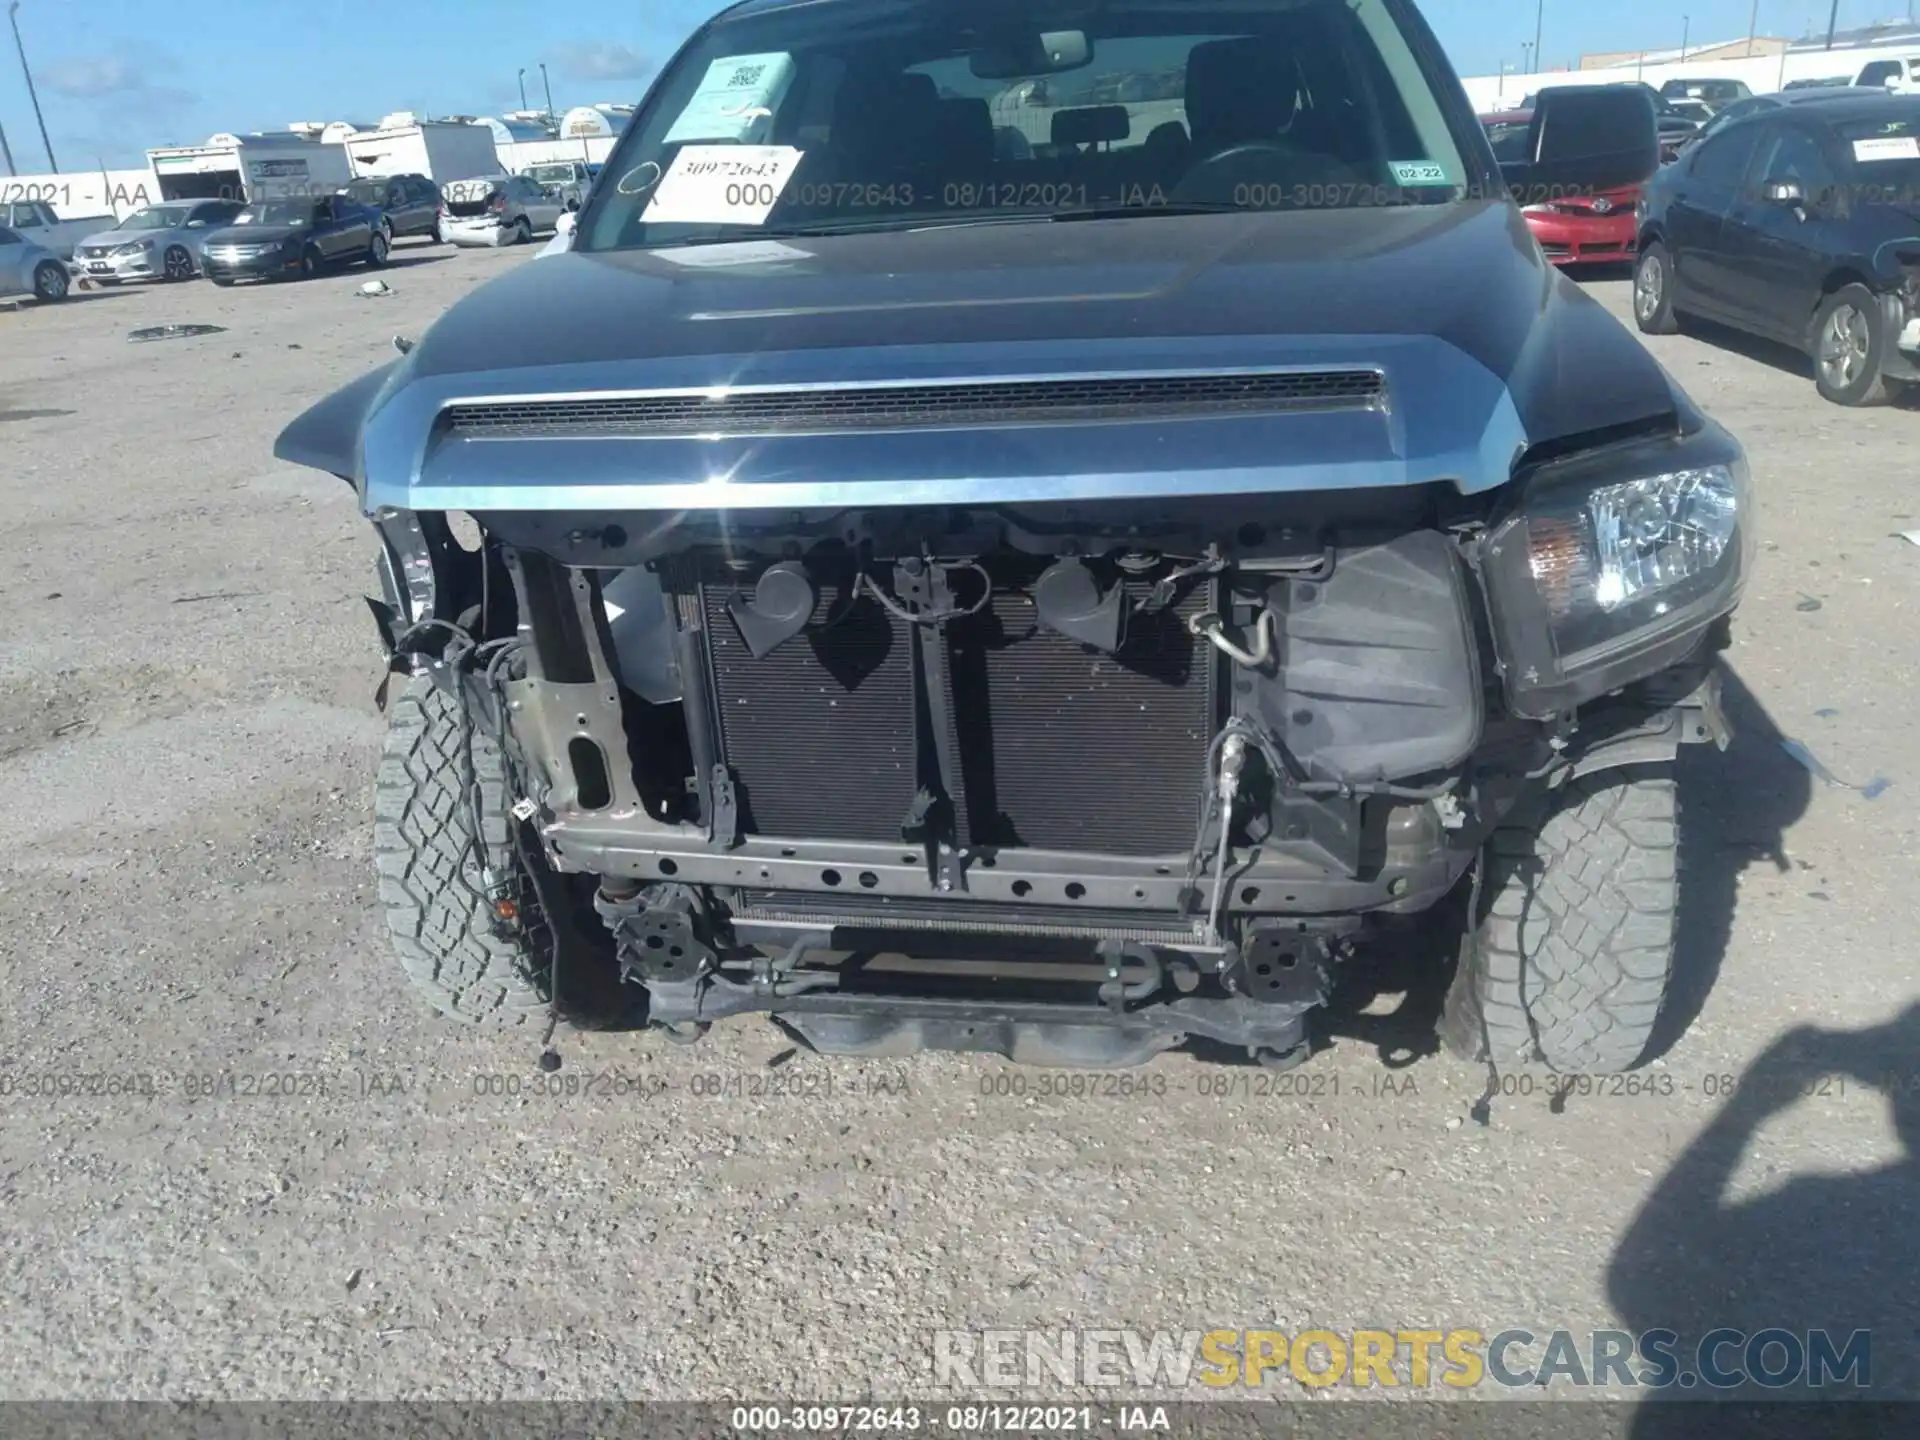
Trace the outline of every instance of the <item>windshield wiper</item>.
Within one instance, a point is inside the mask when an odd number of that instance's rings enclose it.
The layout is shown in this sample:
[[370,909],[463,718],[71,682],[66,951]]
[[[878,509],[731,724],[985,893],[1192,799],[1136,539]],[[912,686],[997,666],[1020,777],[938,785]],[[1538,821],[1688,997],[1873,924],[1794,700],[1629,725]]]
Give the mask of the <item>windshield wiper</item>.
[[931,218],[925,223],[911,226],[916,229],[1140,217],[1146,215],[1195,215],[1245,212],[1246,207],[1223,203],[1201,202],[1164,202],[1159,204],[1098,204],[1064,210],[1041,209],[992,211],[962,216]]
[[1148,215],[1196,215],[1230,213],[1244,213],[1248,207],[1221,202],[1163,202],[1157,203],[1092,205],[1050,212],[1048,218],[1058,221],[1138,217]]
[[912,228],[901,224],[897,216],[881,220],[865,221],[822,222],[802,225],[741,227],[736,231],[681,238],[662,244],[620,248],[637,248],[646,250],[667,249],[769,240],[811,238]]

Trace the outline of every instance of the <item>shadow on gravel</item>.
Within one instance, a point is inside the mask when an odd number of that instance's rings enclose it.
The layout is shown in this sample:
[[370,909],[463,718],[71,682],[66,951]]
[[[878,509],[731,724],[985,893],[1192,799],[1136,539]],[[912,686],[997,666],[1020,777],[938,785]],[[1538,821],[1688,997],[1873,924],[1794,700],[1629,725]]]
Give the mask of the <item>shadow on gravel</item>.
[[[1709,744],[1685,746],[1680,757],[1680,877],[1674,970],[1667,1000],[1641,1064],[1666,1054],[1694,1023],[1715,983],[1731,933],[1741,872],[1754,863],[1770,865],[1783,874],[1793,868],[1784,850],[1784,832],[1807,809],[1813,778],[1782,751],[1780,731],[1735,672],[1726,670],[1722,703],[1735,737],[1725,754]],[[1355,1040],[1377,1047],[1383,1064],[1398,1068],[1439,1052],[1437,1027],[1465,925],[1467,887],[1465,881],[1438,907],[1391,930],[1346,965],[1330,1006],[1319,1017],[1318,1036]],[[1365,1013],[1380,996],[1405,995],[1391,1014]]]
[[[1638,1407],[1630,1433],[1639,1440],[1700,1433],[1701,1412],[1679,1400],[1715,1397],[1740,1400],[1911,1399],[1920,1393],[1913,1341],[1920,1328],[1920,1267],[1910,1222],[1920,1191],[1920,1005],[1886,1025],[1852,1033],[1799,1027],[1781,1036],[1743,1076],[1714,1119],[1656,1186],[1616,1249],[1608,1274],[1609,1300],[1630,1331],[1671,1330],[1678,1384]],[[1770,1118],[1793,1105],[1839,1106],[1872,1103],[1871,1090],[1888,1100],[1904,1153],[1893,1163],[1855,1174],[1798,1176],[1745,1200],[1730,1200],[1727,1191],[1751,1139]],[[1805,1436],[1864,1432],[1795,1405],[1766,1408]],[[1722,1328],[1741,1334],[1703,1355],[1701,1339]],[[1816,1387],[1815,1359],[1830,1348],[1825,1385]],[[1772,1377],[1777,1385],[1722,1383],[1758,1374]],[[1879,1434],[1911,1433],[1911,1416]],[[1869,1371],[1848,1375],[1846,1362],[1857,1355]],[[1747,1338],[1777,1332],[1757,1345]]]
[[437,247],[429,250],[390,251],[387,264],[384,268],[390,270],[402,270],[452,259],[455,251]]
[[[1811,357],[1796,348],[1690,315],[1681,322],[1683,334],[1717,348],[1805,380],[1810,386],[1815,378]],[[1920,408],[1920,386],[1897,387],[1893,407],[1903,409]],[[1834,406],[1835,411],[1844,414],[1843,407]]]

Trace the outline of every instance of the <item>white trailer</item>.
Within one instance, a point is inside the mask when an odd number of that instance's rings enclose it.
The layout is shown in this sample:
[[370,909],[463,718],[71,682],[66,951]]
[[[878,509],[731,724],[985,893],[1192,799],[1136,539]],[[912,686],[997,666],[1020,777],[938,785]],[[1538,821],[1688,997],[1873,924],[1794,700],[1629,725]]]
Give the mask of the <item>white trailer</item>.
[[1755,95],[1776,92],[1795,82],[1882,85],[1901,91],[1920,89],[1920,47],[1872,46],[1836,47],[1832,50],[1796,50],[1749,58],[1680,61],[1676,52],[1652,52],[1642,59],[1595,69],[1466,77],[1462,84],[1477,109],[1484,112],[1516,106],[1526,96],[1548,87],[1641,81],[1658,88],[1672,80],[1730,79],[1744,81]]
[[163,148],[147,152],[163,200],[216,198],[252,201],[333,193],[354,178],[346,147],[285,132],[254,135],[216,134],[204,146]]
[[491,127],[476,123],[440,121],[412,121],[354,133],[344,142],[356,176],[422,175],[439,183],[497,174],[503,169]]

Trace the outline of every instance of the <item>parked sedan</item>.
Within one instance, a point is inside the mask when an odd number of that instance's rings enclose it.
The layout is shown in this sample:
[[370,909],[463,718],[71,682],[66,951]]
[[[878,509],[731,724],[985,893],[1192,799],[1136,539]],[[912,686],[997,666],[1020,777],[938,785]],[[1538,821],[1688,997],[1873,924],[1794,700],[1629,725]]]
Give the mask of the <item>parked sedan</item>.
[[309,199],[270,200],[247,206],[228,228],[209,234],[203,246],[203,269],[213,284],[225,286],[241,278],[309,278],[330,265],[363,262],[375,267],[386,264],[389,246],[380,213],[338,195]]
[[1778,107],[1710,137],[1648,184],[1640,219],[1634,305],[1637,322],[1645,333],[1671,333],[1685,316],[1698,316],[1797,347],[1812,356],[1820,395],[1840,405],[1864,405],[1887,399],[1894,385],[1920,380],[1920,118],[1920,97],[1882,95]]
[[388,241],[416,235],[438,238],[438,220],[442,199],[439,187],[425,175],[409,174],[383,177],[363,177],[340,189],[338,193],[357,204],[380,212],[386,224]]
[[443,189],[444,202],[440,218],[441,238],[456,245],[495,247],[529,242],[536,233],[552,232],[566,209],[564,202],[524,175],[500,176],[449,182]]
[[[1523,214],[1544,255],[1557,265],[1621,263],[1633,259],[1636,231],[1635,210],[1640,187],[1632,186],[1585,194],[1570,195],[1523,206]],[[1533,114],[1524,109],[1479,117],[1499,161],[1510,163],[1524,162]]]
[[27,240],[18,232],[8,227],[0,226],[0,296],[30,294],[45,304],[67,299],[70,287],[70,275],[66,263],[45,247]]
[[112,286],[124,281],[159,279],[174,282],[190,280],[198,272],[201,247],[206,235],[231,223],[244,207],[238,202],[218,200],[172,202],[142,207],[113,227],[87,236],[75,246],[74,268],[96,285]]

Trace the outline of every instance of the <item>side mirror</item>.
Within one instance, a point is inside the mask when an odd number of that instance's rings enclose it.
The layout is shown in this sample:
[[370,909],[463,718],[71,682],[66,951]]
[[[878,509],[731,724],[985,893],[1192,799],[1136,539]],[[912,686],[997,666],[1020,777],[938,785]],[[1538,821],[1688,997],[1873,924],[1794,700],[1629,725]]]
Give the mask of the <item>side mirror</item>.
[[1651,93],[1637,85],[1559,86],[1540,91],[1527,138],[1526,159],[1502,165],[1503,176],[1521,204],[1535,203],[1568,195],[1626,187],[1644,182],[1659,169],[1661,145]]
[[1805,205],[1806,199],[1803,188],[1799,182],[1792,180],[1778,180],[1768,182],[1764,188],[1764,194],[1767,201],[1772,204],[1784,207],[1798,208]]

